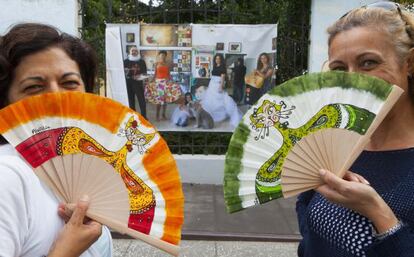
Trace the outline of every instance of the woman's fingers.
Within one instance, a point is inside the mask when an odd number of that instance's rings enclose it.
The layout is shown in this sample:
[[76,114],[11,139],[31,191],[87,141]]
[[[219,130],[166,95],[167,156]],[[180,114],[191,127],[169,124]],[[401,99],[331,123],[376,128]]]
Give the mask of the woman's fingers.
[[343,187],[343,180],[335,175],[329,171],[322,169],[321,168],[320,173],[321,177],[324,182],[332,188],[337,190],[341,191],[343,190],[339,190]]
[[358,176],[355,175],[357,174],[347,171],[344,176],[343,179],[344,179],[348,181],[360,182],[360,180]]
[[315,190],[322,195],[327,199],[332,202],[342,202],[346,200],[342,195],[332,188],[326,184],[321,186],[320,186],[316,189]]
[[66,207],[64,203],[60,203],[58,207],[58,214],[64,221],[66,223],[70,220],[70,216],[71,218],[73,212],[67,208]]
[[74,225],[79,226],[82,224],[83,224],[84,220],[89,204],[89,198],[86,196],[82,196],[82,197],[79,202],[78,202],[74,211],[69,221],[69,223],[70,223]]
[[347,171],[344,176],[343,178],[348,181],[352,181],[362,183],[368,185],[370,185],[370,183],[362,176],[358,174],[354,173],[350,171]]

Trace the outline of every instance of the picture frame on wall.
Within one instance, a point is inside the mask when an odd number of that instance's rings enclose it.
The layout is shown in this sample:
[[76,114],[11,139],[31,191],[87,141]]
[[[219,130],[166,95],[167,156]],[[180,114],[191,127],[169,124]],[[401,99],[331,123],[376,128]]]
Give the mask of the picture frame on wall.
[[135,33],[126,33],[126,42],[129,43],[134,43],[135,41]]
[[222,42],[217,42],[216,45],[216,51],[223,51],[224,49],[224,43]]
[[134,44],[132,45],[126,45],[126,53],[129,54],[131,48],[134,47],[138,47]]
[[240,42],[230,42],[228,46],[228,52],[231,53],[241,53],[242,43]]

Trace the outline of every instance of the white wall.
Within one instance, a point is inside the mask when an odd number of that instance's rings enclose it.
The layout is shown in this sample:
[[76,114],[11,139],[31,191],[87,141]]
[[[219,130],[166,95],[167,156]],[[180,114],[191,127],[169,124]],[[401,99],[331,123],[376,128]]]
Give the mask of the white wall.
[[79,7],[77,0],[0,0],[0,35],[4,34],[9,29],[11,25],[22,22],[35,22],[44,23],[55,26],[62,31],[73,35],[78,36],[78,28],[82,25],[78,16]]
[[326,32],[327,28],[348,11],[354,8],[378,1],[379,0],[313,0],[311,8],[311,20],[310,22],[311,26],[310,39],[311,43],[310,46],[308,67],[310,72],[320,72],[323,62],[328,59],[328,55],[327,50],[328,50],[327,43],[328,37]]
[[214,184],[218,185],[223,184],[224,172],[224,167],[225,155],[174,155],[181,177],[183,183],[206,184]]
[[[277,37],[277,24],[240,25],[226,24],[193,24],[192,37],[192,43],[193,47],[203,45],[211,46],[215,47],[217,42],[223,42],[225,51],[220,51],[220,53],[228,53],[228,46],[230,42],[238,42],[242,43],[241,54],[246,54],[245,63],[248,71],[252,70],[256,68],[257,59],[260,53],[264,52],[268,53],[273,52],[272,47],[272,38]],[[195,72],[194,68],[193,72]]]

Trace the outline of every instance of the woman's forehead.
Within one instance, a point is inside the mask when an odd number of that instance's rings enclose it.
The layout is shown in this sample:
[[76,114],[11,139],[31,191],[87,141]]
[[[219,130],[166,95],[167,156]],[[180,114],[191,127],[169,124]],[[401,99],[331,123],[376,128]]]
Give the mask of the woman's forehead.
[[370,28],[366,27],[358,27],[343,31],[337,34],[332,40],[328,51],[330,59],[338,56],[347,55],[353,55],[360,54],[364,52],[378,52],[384,55],[388,55],[395,52],[395,47],[393,47],[392,40],[389,36],[385,31]]
[[62,49],[58,48],[51,48],[24,57],[16,68],[15,73],[16,77],[19,76],[31,76],[38,75],[44,73],[53,74],[70,72],[74,72],[79,73],[79,68],[78,64],[67,55]]

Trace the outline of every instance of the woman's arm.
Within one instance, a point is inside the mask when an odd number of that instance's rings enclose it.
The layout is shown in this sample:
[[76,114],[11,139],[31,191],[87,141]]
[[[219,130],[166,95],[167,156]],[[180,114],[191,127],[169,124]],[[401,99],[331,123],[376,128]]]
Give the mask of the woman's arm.
[[167,65],[168,69],[168,80],[172,80],[171,76],[171,72],[170,72],[172,67],[170,66],[172,65]]
[[255,70],[256,74],[264,78],[265,79],[272,76],[273,74],[273,70],[271,69],[269,69],[264,73],[258,70]]
[[220,92],[221,92],[224,90],[225,82],[225,73],[221,74],[221,87],[220,90],[221,88]]
[[155,81],[157,75],[158,61],[155,65],[154,78]]

